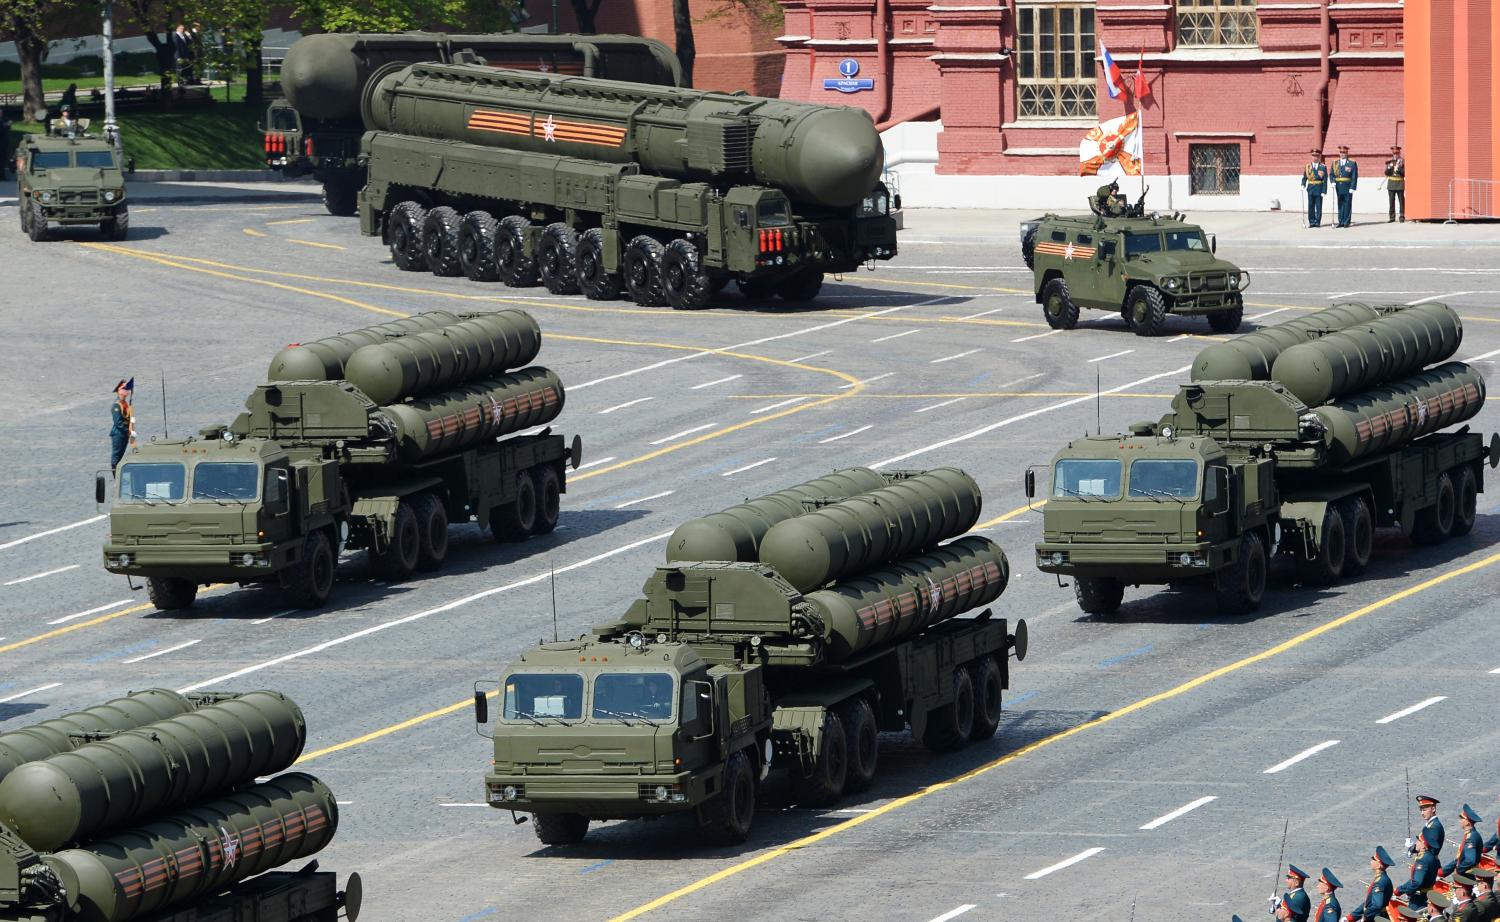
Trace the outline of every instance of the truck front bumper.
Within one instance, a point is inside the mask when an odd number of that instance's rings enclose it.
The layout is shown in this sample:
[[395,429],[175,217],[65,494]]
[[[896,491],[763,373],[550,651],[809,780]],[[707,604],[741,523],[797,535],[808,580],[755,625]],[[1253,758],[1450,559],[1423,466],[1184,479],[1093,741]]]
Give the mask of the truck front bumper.
[[494,808],[527,812],[556,812],[577,813],[593,819],[625,819],[664,815],[694,809],[718,791],[719,770],[658,775],[620,774],[583,775],[490,773],[485,776],[486,801]]
[[1128,584],[1159,584],[1209,575],[1232,562],[1233,544],[1217,545],[1205,542],[1162,544],[1106,543],[1042,543],[1036,545],[1036,565],[1042,572],[1087,577],[1112,577]]
[[261,581],[274,575],[288,564],[289,551],[271,544],[211,545],[110,545],[104,546],[103,555],[104,568],[111,573],[144,577],[176,577],[200,583],[216,582],[237,583]]
[[49,222],[64,225],[96,224],[114,217],[121,202],[104,205],[43,205],[43,213]]

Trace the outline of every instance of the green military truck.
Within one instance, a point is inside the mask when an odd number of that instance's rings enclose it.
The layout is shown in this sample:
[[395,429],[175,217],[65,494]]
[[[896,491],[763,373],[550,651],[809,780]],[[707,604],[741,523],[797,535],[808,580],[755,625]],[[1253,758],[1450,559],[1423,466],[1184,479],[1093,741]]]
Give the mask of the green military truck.
[[359,103],[370,76],[387,73],[391,68],[424,61],[451,62],[459,52],[475,53],[493,67],[625,80],[663,86],[682,86],[682,70],[673,52],[658,40],[622,35],[537,35],[526,33],[463,34],[413,31],[400,33],[327,33],[301,37],[288,51],[280,69],[280,85],[286,98],[271,102],[263,124],[266,166],[291,178],[310,174],[322,184],[323,202],[330,215],[351,216],[357,213],[357,193],[367,179],[360,155],[360,144],[364,129]]
[[[979,514],[979,488],[957,469],[883,475],[867,469],[849,469],[686,523],[668,541],[669,564],[657,568],[623,618],[576,640],[542,644],[507,667],[500,681],[500,713],[493,729],[493,762],[483,781],[491,807],[530,813],[541,842],[561,846],[582,841],[592,821],[691,814],[708,841],[731,844],[745,840],[754,818],[758,784],[774,769],[784,770],[799,804],[822,807],[872,784],[878,768],[878,731],[910,731],[930,749],[948,751],[994,736],[1009,680],[1009,656],[1026,656],[1026,623],[995,618],[988,609],[971,618],[956,617],[997,600],[1009,579],[1008,562],[997,544],[976,535],[939,543],[970,530]],[[488,692],[476,685],[476,719],[488,724]]]
[[501,70],[478,65],[432,63],[391,71],[369,81],[362,103],[369,180],[359,196],[362,234],[381,237],[399,268],[525,287],[542,284],[551,292],[611,301],[625,294],[638,304],[696,310],[732,280],[747,298],[814,299],[828,273],[847,273],[897,253],[892,199],[879,179],[884,157],[879,136],[864,110],[597,79]]
[[305,773],[287,772],[305,747],[307,727],[296,703],[275,692],[181,694],[163,689],[149,689],[0,735],[0,918],[12,922],[230,922],[236,920],[323,922],[358,919],[362,890],[359,875],[351,874],[344,889],[313,860],[297,870],[274,870],[309,858],[331,843],[340,816],[334,795],[324,783]]
[[[129,450],[117,469],[103,564],[109,572],[145,577],[153,604],[166,610],[190,607],[200,585],[212,583],[278,583],[298,606],[317,607],[329,600],[338,558],[345,549],[366,549],[374,576],[395,581],[441,567],[448,553],[450,523],[476,522],[504,542],[550,532],[557,525],[567,462],[580,463],[582,442],[575,436],[570,447],[547,427],[562,411],[565,391],[554,373],[538,366],[509,371],[530,362],[540,350],[540,331],[530,315],[512,310],[466,316],[437,311],[283,349],[271,363],[267,383],[256,387],[234,424],[204,429],[197,438],[154,441]],[[99,475],[95,499],[105,502],[108,483]]]
[[1034,274],[1034,294],[1049,325],[1055,329],[1074,329],[1082,308],[1118,311],[1136,335],[1155,336],[1166,332],[1168,315],[1205,316],[1214,332],[1231,333],[1239,329],[1243,315],[1243,293],[1249,286],[1249,273],[1216,256],[1216,238],[1176,214],[1167,217],[1145,212],[1142,201],[1122,215],[1103,214],[1091,198],[1094,214],[1065,216],[1051,214],[1022,223],[1020,231],[1023,258]]
[[[1126,585],[1211,581],[1221,610],[1239,614],[1258,608],[1264,593],[1269,562],[1278,553],[1293,560],[1301,583],[1322,586],[1362,573],[1370,561],[1375,528],[1396,528],[1419,544],[1435,544],[1473,529],[1486,456],[1492,468],[1500,457],[1500,442],[1462,428],[1443,431],[1478,415],[1487,393],[1482,374],[1461,362],[1446,361],[1461,343],[1462,323],[1448,306],[1433,302],[1411,307],[1345,304],[1206,348],[1194,362],[1192,383],[1184,384],[1160,422],[1134,424],[1126,434],[1072,440],[1054,459],[1035,562],[1043,572],[1072,576],[1080,607],[1091,613],[1110,613],[1120,606]],[[1036,496],[1035,470],[1026,471],[1026,494]]]
[[33,242],[48,240],[50,225],[64,226],[97,225],[102,235],[109,240],[125,240],[128,234],[129,220],[124,175],[113,147],[101,137],[24,135],[17,152],[18,205],[21,229]]

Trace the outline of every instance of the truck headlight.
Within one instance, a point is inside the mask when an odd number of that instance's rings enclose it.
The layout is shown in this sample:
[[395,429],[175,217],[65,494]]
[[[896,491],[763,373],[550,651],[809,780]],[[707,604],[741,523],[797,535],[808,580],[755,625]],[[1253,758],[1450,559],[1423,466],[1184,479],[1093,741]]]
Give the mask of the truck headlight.
[[1054,551],[1047,557],[1045,559],[1055,566],[1059,566],[1066,562],[1067,557],[1065,553],[1060,551]]
[[127,553],[128,554],[123,554],[118,557],[118,566],[122,567],[126,567],[130,566],[132,560],[131,555]]
[[506,801],[516,801],[519,795],[519,789],[514,785],[506,785],[502,791],[502,795]]
[[107,203],[113,203],[116,197],[116,193],[112,190],[106,190],[103,194],[103,200]]
[[49,190],[46,190],[41,192],[39,197],[43,203],[50,203],[53,199],[53,192]]
[[664,785],[660,785],[656,787],[654,792],[656,800],[664,802],[667,801],[671,793],[668,787]]
[[1180,279],[1173,277],[1165,280],[1165,287],[1172,290],[1175,290],[1180,287],[1181,283]]
[[255,565],[257,561],[255,555],[251,553],[244,553],[241,558],[241,564],[247,567]]
[[1179,555],[1179,563],[1184,566],[1192,565],[1194,558],[1192,554],[1187,552],[1184,552]]

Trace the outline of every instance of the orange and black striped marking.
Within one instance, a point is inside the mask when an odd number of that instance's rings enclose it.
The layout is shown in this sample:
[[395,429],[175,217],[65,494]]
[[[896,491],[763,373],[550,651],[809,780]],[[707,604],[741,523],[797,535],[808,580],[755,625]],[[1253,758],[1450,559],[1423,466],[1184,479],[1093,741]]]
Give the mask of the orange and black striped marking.
[[470,129],[539,138],[551,142],[561,141],[619,148],[623,144],[626,132],[625,127],[603,123],[561,120],[549,115],[543,118],[530,114],[487,109],[475,109],[470,116],[467,125]]
[[1035,253],[1061,256],[1066,259],[1092,259],[1096,252],[1096,247],[1070,243],[1052,242],[1036,242]]

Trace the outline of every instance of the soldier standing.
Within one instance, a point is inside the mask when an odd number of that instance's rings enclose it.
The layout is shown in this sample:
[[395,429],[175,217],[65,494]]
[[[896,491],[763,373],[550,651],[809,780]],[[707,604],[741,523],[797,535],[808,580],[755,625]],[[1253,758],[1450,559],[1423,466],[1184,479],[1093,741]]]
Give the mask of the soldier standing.
[[1386,869],[1394,863],[1381,845],[1376,847],[1370,859],[1370,866],[1374,875],[1367,889],[1366,895],[1361,905],[1346,916],[1345,922],[1376,922],[1386,916],[1386,908],[1392,896],[1393,886]]
[[1410,876],[1408,881],[1396,887],[1396,892],[1406,896],[1412,909],[1421,909],[1427,905],[1429,892],[1436,881],[1440,869],[1436,849],[1429,848],[1425,831],[1416,838],[1417,856],[1410,869]]
[[1337,226],[1346,228],[1350,226],[1352,214],[1352,197],[1358,182],[1358,164],[1348,156],[1349,148],[1346,144],[1338,147],[1340,156],[1333,166],[1332,173],[1337,201]]
[[1286,913],[1284,917],[1292,922],[1308,922],[1311,906],[1310,898],[1304,889],[1304,883],[1308,875],[1290,863],[1285,877],[1287,888],[1280,899],[1280,905],[1285,907]]
[[1307,203],[1307,223],[1309,227],[1320,227],[1324,199],[1327,189],[1328,170],[1323,162],[1324,156],[1321,151],[1314,149],[1309,151],[1313,158],[1305,167],[1301,182],[1306,191]]
[[112,446],[111,471],[117,468],[128,446],[134,442],[134,430],[132,405],[134,382],[132,378],[128,380],[122,379],[117,383],[115,390],[115,399],[112,409],[112,424],[110,433]]
[[[1388,223],[1399,221],[1404,223],[1404,159],[1401,155],[1401,147],[1393,144],[1391,158],[1386,161],[1384,173],[1386,180],[1389,202]],[[1400,205],[1398,209],[1398,198]]]
[[[1440,801],[1428,795],[1419,795],[1415,798],[1424,821],[1421,832],[1434,856],[1440,853],[1445,839],[1445,829],[1436,814],[1436,808]],[[1408,855],[1415,855],[1415,841],[1409,838],[1406,843]]]
[[1317,884],[1318,891],[1322,898],[1311,917],[1309,922],[1340,922],[1341,907],[1334,892],[1342,885],[1335,875],[1325,866],[1321,871]]
[[1442,866],[1441,875],[1445,877],[1456,872],[1467,876],[1479,862],[1484,852],[1484,844],[1477,828],[1480,818],[1467,804],[1463,804],[1460,813],[1460,823],[1462,835],[1457,854],[1454,861]]

